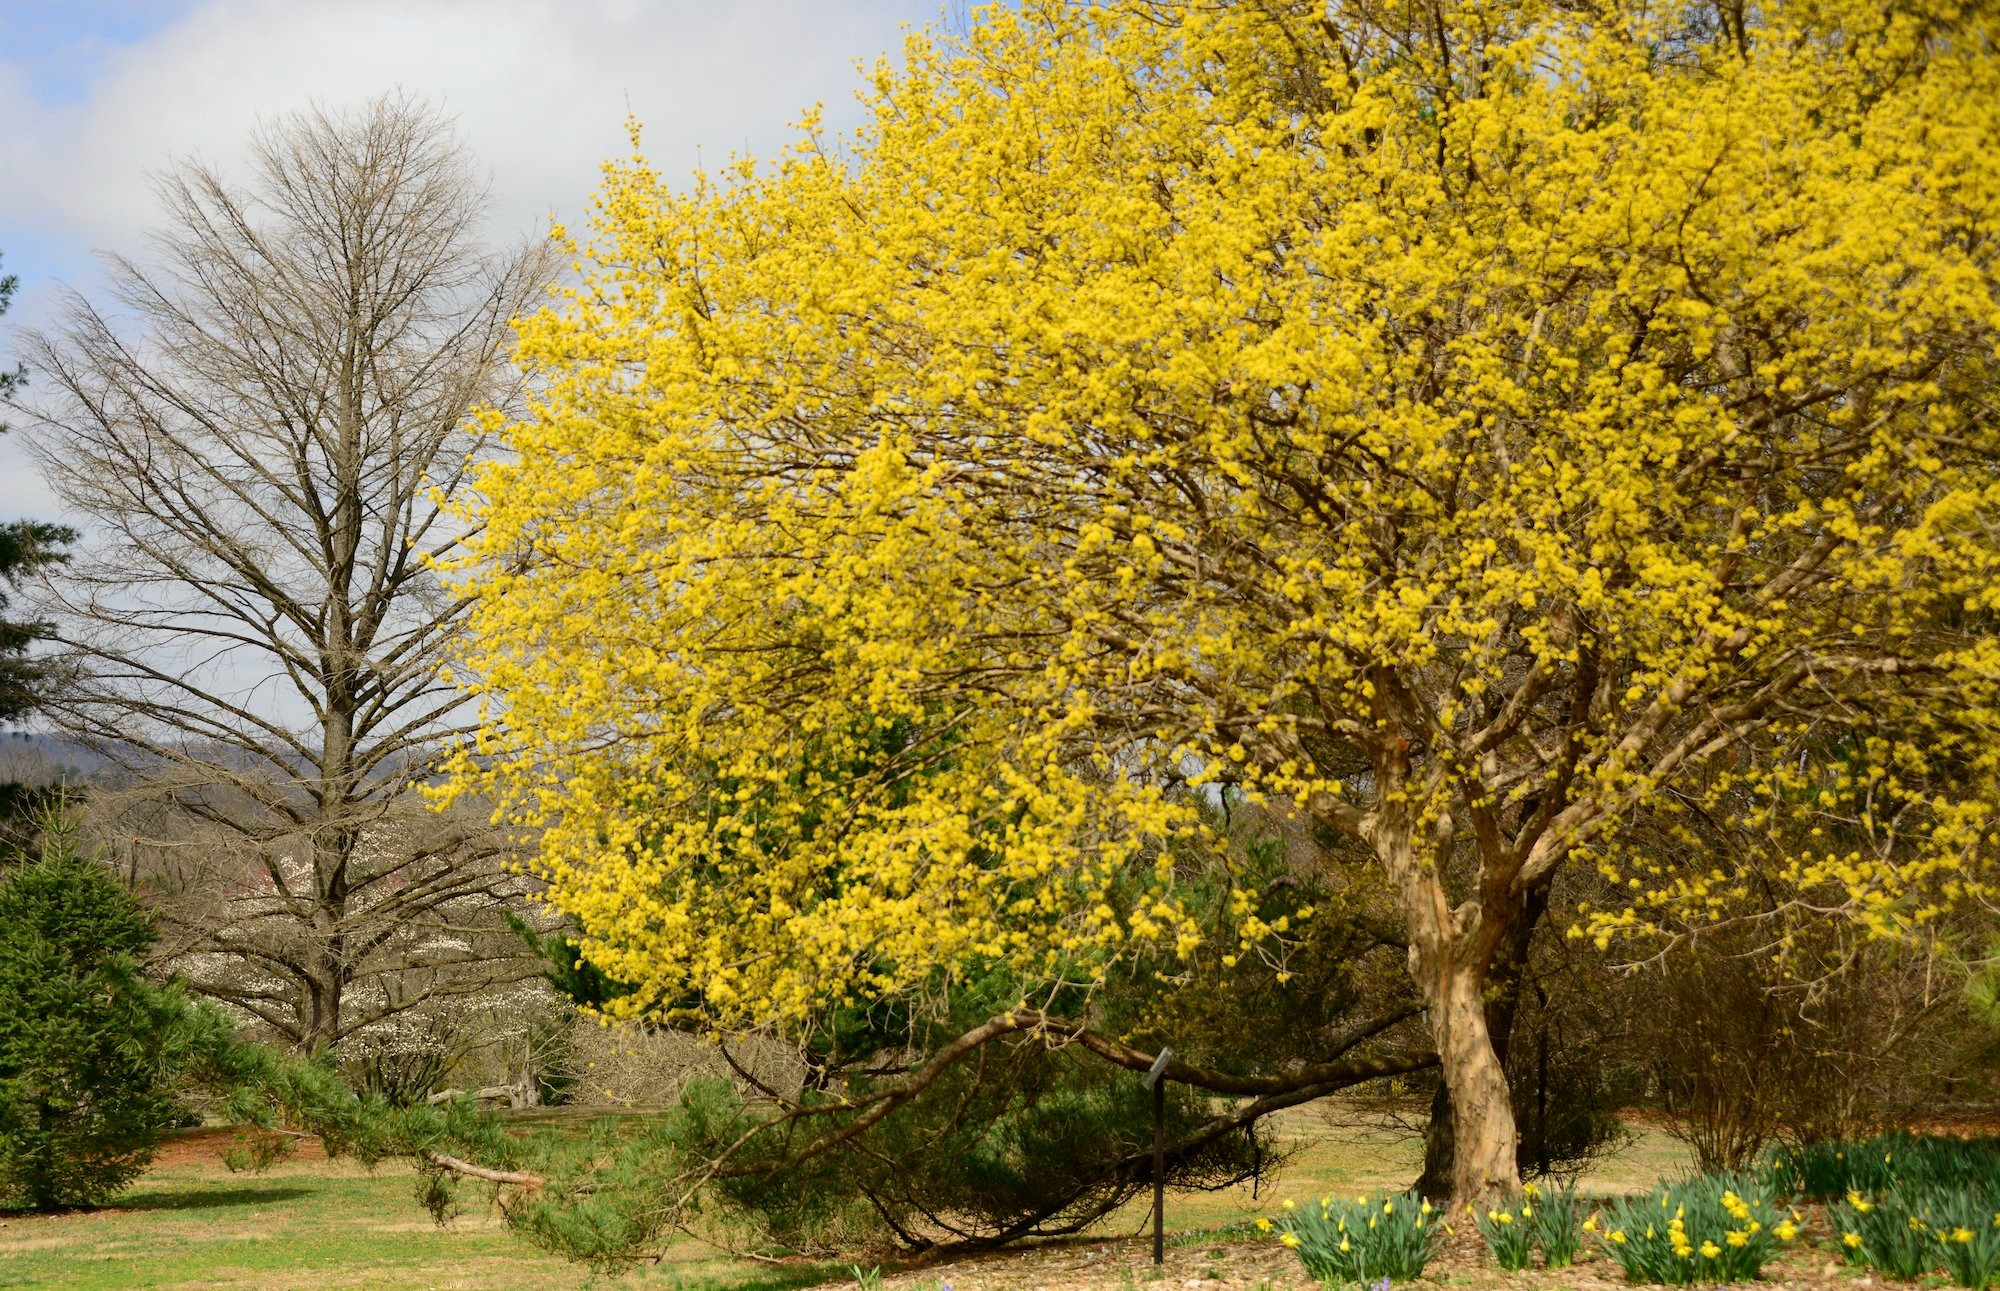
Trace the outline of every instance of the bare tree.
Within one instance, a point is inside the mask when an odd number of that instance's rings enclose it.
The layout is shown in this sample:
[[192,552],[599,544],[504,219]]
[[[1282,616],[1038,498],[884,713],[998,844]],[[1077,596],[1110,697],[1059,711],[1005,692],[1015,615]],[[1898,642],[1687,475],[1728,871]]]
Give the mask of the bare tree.
[[511,400],[519,379],[509,363],[510,321],[535,301],[554,270],[539,243],[494,250],[480,240],[490,198],[452,124],[428,106],[389,96],[349,114],[315,109],[268,124],[252,138],[252,185],[242,190],[198,160],[177,164],[156,182],[165,217],[150,265],[112,256],[111,310],[71,293],[58,327],[26,336],[26,355],[46,393],[29,429],[31,449],[66,506],[92,522],[86,551],[40,590],[70,674],[49,715],[118,759],[149,804],[124,822],[135,853],[201,850],[200,864],[174,863],[192,935],[181,939],[196,986],[243,1008],[304,1049],[320,1049],[428,1001],[531,971],[494,960],[499,904],[515,894],[500,862],[503,841],[480,816],[434,817],[413,790],[468,717],[438,668],[463,612],[425,562],[460,540],[445,503],[467,485],[486,449],[474,408]]

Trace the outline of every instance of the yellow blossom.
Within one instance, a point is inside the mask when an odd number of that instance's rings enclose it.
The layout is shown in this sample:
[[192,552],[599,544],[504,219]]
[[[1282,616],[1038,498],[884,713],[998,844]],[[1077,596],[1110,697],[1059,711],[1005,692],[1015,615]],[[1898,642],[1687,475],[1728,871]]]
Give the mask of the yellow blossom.
[[[2000,534],[1994,528],[1997,189],[1991,171],[2000,77],[1986,5],[1929,5],[1914,36],[1861,0],[1769,0],[1717,24],[1708,5],[1435,5],[1436,40],[1412,41],[1363,5],[1326,22],[1294,21],[1282,5],[1106,3],[980,6],[963,36],[919,32],[871,81],[858,128],[684,184],[635,155],[607,165],[574,276],[516,330],[527,397],[478,421],[493,451],[446,525],[466,538],[437,572],[468,608],[459,686],[478,723],[437,794],[475,802],[530,843],[546,902],[579,928],[580,958],[629,988],[607,1011],[701,1029],[802,1029],[835,1007],[921,997],[977,964],[1053,985],[1077,965],[1191,960],[1218,935],[1169,859],[1218,842],[1195,792],[1222,779],[1347,841],[1417,944],[1502,944],[1519,903],[1460,903],[1456,889],[1524,891],[1639,848],[1625,822],[1758,800],[1771,812],[1863,819],[1881,848],[1786,850],[1759,879],[1893,937],[1927,909],[1984,899],[2000,754]],[[1578,925],[1605,946],[1724,919],[1745,874],[1661,867]],[[1433,1020],[1473,1006],[1491,984],[1418,954],[1413,985]],[[1517,1178],[1505,1097],[1459,1145],[1471,1177]],[[1224,946],[1292,943],[1297,929],[1246,904],[1228,912]],[[1865,746],[1891,774],[1883,785],[1792,783]],[[1916,771],[1939,748],[1954,771]]]

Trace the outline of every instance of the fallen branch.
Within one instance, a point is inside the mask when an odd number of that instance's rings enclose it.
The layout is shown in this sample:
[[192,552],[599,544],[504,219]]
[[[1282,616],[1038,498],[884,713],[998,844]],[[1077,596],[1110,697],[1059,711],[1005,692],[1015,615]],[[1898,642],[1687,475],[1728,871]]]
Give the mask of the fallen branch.
[[[955,1063],[997,1037],[1034,1031],[1081,1046],[1106,1061],[1134,1070],[1145,1071],[1155,1058],[1077,1024],[1023,1009],[993,1017],[945,1045],[903,1085],[857,1100],[840,1099],[806,1107],[791,1105],[782,1114],[757,1123],[694,1175],[688,1194],[713,1179],[773,1173],[792,1168],[860,1134],[923,1091]],[[1383,1076],[1406,1073],[1436,1064],[1435,1054],[1424,1054],[1315,1064],[1282,1076],[1244,1076],[1199,1068],[1176,1059],[1167,1063],[1165,1078],[1218,1093],[1253,1096],[1253,1101],[1200,1127],[1171,1148],[1178,1155],[1275,1111]],[[859,1113],[846,1125],[774,1160],[733,1167],[730,1162],[756,1138],[800,1121],[844,1112]],[[420,1155],[431,1165],[466,1177],[533,1190],[546,1186],[547,1180],[532,1173],[491,1169],[428,1149]],[[1362,1023],[1342,1039],[1344,1048],[1353,1048],[1416,1014],[1414,1006]]]
[[485,1181],[524,1188],[532,1191],[544,1187],[548,1180],[532,1173],[491,1169],[434,1150],[425,1150],[419,1155],[428,1163],[456,1174]]
[[525,1084],[487,1086],[469,1091],[457,1088],[447,1088],[428,1095],[425,1100],[426,1105],[439,1105],[467,1095],[477,1101],[507,1101],[511,1107],[530,1106],[526,1092],[529,1087]]

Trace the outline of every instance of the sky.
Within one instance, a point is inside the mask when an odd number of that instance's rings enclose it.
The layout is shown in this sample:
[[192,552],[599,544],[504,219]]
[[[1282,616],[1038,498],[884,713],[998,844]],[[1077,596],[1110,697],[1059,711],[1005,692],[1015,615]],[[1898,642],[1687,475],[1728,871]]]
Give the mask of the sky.
[[[830,127],[854,124],[861,67],[900,48],[903,24],[964,20],[959,0],[0,0],[0,270],[21,279],[13,307],[0,323],[0,365],[12,366],[16,346],[7,328],[47,323],[58,284],[92,295],[103,286],[93,252],[113,251],[144,261],[148,229],[158,224],[148,178],[177,158],[195,155],[237,174],[253,126],[309,104],[352,105],[397,89],[442,102],[490,172],[497,199],[495,238],[523,235],[582,214],[603,158],[624,153],[627,111],[643,121],[647,155],[668,176],[718,166],[735,154],[768,156],[786,143],[802,110],[823,102]],[[0,437],[0,518],[58,518],[57,507],[18,448],[18,434]]]

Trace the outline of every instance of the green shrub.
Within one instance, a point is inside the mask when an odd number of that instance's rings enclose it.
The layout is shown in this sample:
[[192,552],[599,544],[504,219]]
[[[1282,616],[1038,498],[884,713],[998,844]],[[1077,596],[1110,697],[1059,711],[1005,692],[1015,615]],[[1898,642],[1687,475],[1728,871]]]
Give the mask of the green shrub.
[[1535,1241],[1541,1250],[1545,1267],[1551,1269],[1567,1268],[1573,1264],[1581,1242],[1580,1225],[1581,1209],[1573,1183],[1554,1190],[1538,1190],[1532,1183],[1523,1188],[1527,1198],[1524,1208],[1533,1207],[1529,1217],[1533,1228]]
[[1933,1197],[1930,1217],[1939,1252],[1939,1261],[1956,1285],[1982,1291],[2000,1281],[2000,1208],[1996,1208],[1992,1194],[1958,1193],[1941,1193]]
[[1974,1187],[1941,1187],[1923,1191],[1894,1187],[1871,1196],[1855,1191],[1829,1209],[1829,1219],[1839,1237],[1841,1251],[1850,1265],[1870,1268],[1894,1278],[1913,1279],[1942,1267],[1960,1287],[1987,1288],[2000,1278],[2000,1204],[1993,1193]]
[[1573,1265],[1580,1243],[1580,1207],[1573,1183],[1554,1190],[1544,1190],[1531,1183],[1524,1187],[1521,1195],[1506,1204],[1485,1209],[1469,1208],[1492,1257],[1504,1271],[1518,1271],[1527,1267],[1534,1249],[1540,1248],[1545,1268],[1558,1269]]
[[242,1164],[265,1165],[306,1131],[332,1155],[353,1155],[368,1165],[395,1156],[413,1158],[435,1185],[441,1177],[431,1150],[477,1157],[503,1169],[514,1165],[521,1147],[470,1099],[397,1110],[378,1098],[357,1098],[325,1061],[295,1058],[240,1040],[232,1020],[211,1004],[189,1000],[177,984],[150,983],[140,972],[139,958],[153,942],[153,923],[134,898],[95,860],[79,855],[74,826],[54,813],[43,821],[40,856],[0,875],[0,1206],[45,1210],[107,1201],[146,1166],[162,1136],[187,1117],[181,1091],[200,1089],[223,1115],[239,1125],[294,1131],[252,1137]]
[[1469,1207],[1479,1231],[1496,1263],[1505,1271],[1518,1271],[1527,1267],[1533,1251],[1535,1232],[1532,1220],[1535,1213],[1531,1202],[1524,1198],[1517,1198],[1497,1206],[1484,1209]]
[[1367,1284],[1383,1279],[1411,1280],[1420,1276],[1442,1242],[1445,1228],[1429,1203],[1413,1190],[1401,1194],[1343,1199],[1330,1196],[1301,1207],[1287,1201],[1275,1225],[1279,1241],[1296,1251],[1309,1274],[1326,1284]]
[[1829,1220],[1838,1234],[1849,1263],[1869,1267],[1896,1278],[1915,1279],[1932,1267],[1935,1243],[1920,1201],[1892,1188],[1870,1197],[1856,1191],[1829,1209]]
[[1865,1196],[1896,1189],[1913,1195],[1935,1191],[2000,1193],[2000,1139],[1916,1135],[1894,1132],[1859,1141],[1830,1140],[1780,1149],[1768,1156],[1761,1173],[1774,1192],[1801,1196],[1811,1200],[1832,1201],[1855,1191]]
[[1798,1216],[1780,1210],[1757,1182],[1741,1176],[1722,1174],[1696,1177],[1663,1185],[1646,1199],[1612,1202],[1587,1224],[1611,1259],[1634,1281],[1679,1285],[1743,1281],[1758,1277],[1764,1265],[1798,1234]]
[[188,1006],[178,991],[153,985],[139,974],[137,958],[153,941],[153,925],[134,899],[96,862],[77,854],[74,829],[55,819],[44,829],[40,859],[20,864],[0,880],[0,1205],[43,1210],[104,1201],[144,1168],[160,1138],[183,1115],[175,1084],[177,1063],[163,1059],[185,1032]]

